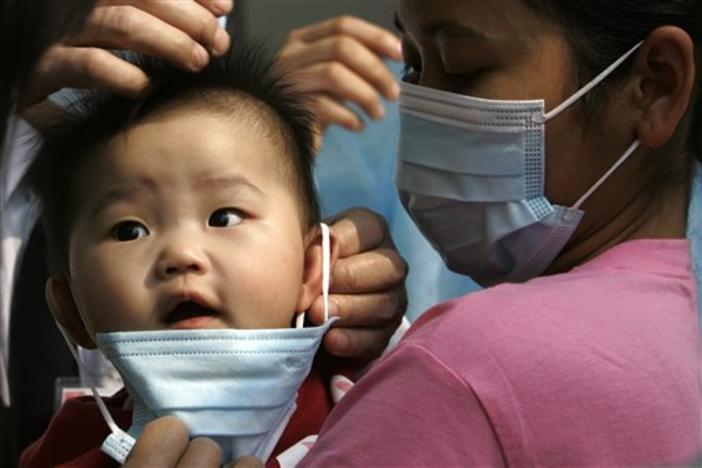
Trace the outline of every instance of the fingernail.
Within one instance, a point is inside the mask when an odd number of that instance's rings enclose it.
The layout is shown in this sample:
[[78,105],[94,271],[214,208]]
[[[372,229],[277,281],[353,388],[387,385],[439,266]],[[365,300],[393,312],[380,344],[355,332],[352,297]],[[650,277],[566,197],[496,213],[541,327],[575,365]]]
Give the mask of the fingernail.
[[400,86],[398,82],[394,81],[391,86],[390,91],[388,97],[388,99],[392,100],[396,100],[399,97],[401,90]]
[[214,7],[217,11],[217,13],[222,14],[226,14],[230,12],[233,6],[233,1],[231,0],[215,0],[213,3]]
[[394,46],[395,50],[396,48],[395,54],[396,54],[394,58],[397,60],[402,60],[403,56],[403,52],[402,43],[401,41],[397,41]]
[[193,63],[193,68],[198,71],[205,67],[209,61],[209,55],[205,49],[199,44],[194,44],[192,53]]
[[375,108],[375,117],[374,115],[375,120],[379,120],[385,117],[385,110],[383,106],[381,105],[380,105]]
[[223,29],[219,28],[215,34],[212,52],[218,56],[224,54],[228,49],[230,45],[230,38],[228,34]]

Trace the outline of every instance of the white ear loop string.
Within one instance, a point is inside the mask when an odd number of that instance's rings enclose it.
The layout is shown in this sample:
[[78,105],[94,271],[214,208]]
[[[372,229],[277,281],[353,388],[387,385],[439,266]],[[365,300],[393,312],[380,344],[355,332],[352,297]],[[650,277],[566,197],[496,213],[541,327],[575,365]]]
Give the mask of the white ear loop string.
[[101,413],[112,432],[121,431],[121,430],[114,421],[111,415],[107,409],[94,384],[92,381],[91,373],[82,362],[74,345],[71,338],[68,337],[67,333],[62,326],[57,323],[57,325],[70,351],[78,365],[88,378],[87,381]]
[[[329,297],[330,281],[331,259],[330,236],[330,231],[328,226],[324,223],[320,223],[322,238],[322,286],[323,304],[324,322],[327,322],[329,318]],[[296,316],[295,328],[299,329],[304,327],[305,311]]]
[[640,47],[643,43],[643,41],[638,43],[627,52],[581,89],[557,106],[543,116],[543,121],[545,122],[555,117],[587,93],[605,79]]
[[605,174],[571,207],[574,209],[579,209],[584,202],[610,177],[612,173],[618,169],[636,150],[640,145],[640,141],[636,139],[625,152]]
[[115,422],[93,382],[90,372],[81,360],[73,342],[63,327],[57,322],[56,324],[68,347],[76,362],[87,377],[87,381],[99,410],[110,430],[111,434],[103,443],[103,450],[120,464],[124,464],[125,460],[135,442],[133,438],[119,427]]
[[329,318],[329,298],[330,280],[331,260],[330,231],[329,227],[324,223],[320,223],[322,234],[322,285],[323,305],[324,317],[325,323]]

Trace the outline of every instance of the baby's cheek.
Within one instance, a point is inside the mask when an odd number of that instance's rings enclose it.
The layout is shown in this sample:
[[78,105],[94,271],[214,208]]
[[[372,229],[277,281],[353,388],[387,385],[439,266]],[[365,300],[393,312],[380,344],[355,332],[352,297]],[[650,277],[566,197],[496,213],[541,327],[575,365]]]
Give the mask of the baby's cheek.
[[[135,330],[141,328],[140,323],[139,310],[134,303],[140,295],[124,276],[114,274],[119,272],[119,268],[97,268],[93,267],[81,272],[81,276],[76,278],[76,282],[80,284],[81,303],[84,309],[83,314],[89,322],[90,329],[96,333],[123,330]],[[141,313],[149,313],[145,310]]]

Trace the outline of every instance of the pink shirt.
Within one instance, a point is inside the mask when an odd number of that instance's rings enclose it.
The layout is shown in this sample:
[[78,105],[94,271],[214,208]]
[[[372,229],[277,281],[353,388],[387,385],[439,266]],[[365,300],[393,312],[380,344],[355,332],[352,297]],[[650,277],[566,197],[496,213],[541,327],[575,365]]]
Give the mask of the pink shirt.
[[415,324],[401,345],[362,379],[333,410],[310,454],[303,461],[301,466],[336,466],[343,464],[360,466],[591,465],[653,465],[691,462],[702,453],[702,383],[700,377],[700,335],[695,280],[691,270],[689,248],[687,240],[640,240],[623,243],[569,273],[491,288],[433,308]]

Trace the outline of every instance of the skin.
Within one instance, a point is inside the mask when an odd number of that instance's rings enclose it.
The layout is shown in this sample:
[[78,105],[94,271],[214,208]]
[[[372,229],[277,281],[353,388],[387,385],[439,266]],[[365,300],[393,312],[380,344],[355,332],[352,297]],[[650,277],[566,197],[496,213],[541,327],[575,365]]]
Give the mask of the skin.
[[[224,52],[223,30],[216,24],[215,17],[230,12],[234,1],[199,0],[194,2],[173,2],[165,0],[107,0],[100,3],[82,32],[64,41],[47,52],[37,68],[25,99],[25,105],[32,107],[24,111],[24,117],[39,128],[58,110],[50,101],[42,101],[48,94],[63,87],[96,88],[128,96],[138,95],[148,84],[148,77],[139,69],[112,55],[103,47],[139,51],[159,57],[188,70],[199,69],[193,61],[193,51],[200,45],[216,56]],[[409,269],[397,252],[384,221],[379,215],[363,209],[351,209],[326,220],[338,237],[341,252],[340,260],[332,271],[330,312],[341,318],[324,338],[324,346],[332,355],[365,359],[379,356],[404,315],[407,298],[403,283]],[[348,95],[343,85],[344,73],[328,75],[329,63],[350,61],[343,53],[334,60],[334,45],[342,38],[349,38],[364,47],[395,59],[399,58],[399,41],[391,34],[357,19],[337,18],[320,28],[315,28],[299,36],[291,34],[291,41],[304,40],[304,47],[295,46],[293,52],[285,58],[280,54],[280,67],[291,72],[292,81],[298,84],[313,84],[312,88],[303,89],[311,98],[322,127],[355,116],[345,105],[345,101],[361,103],[358,94]],[[357,68],[352,73],[361,80],[375,75],[376,93],[389,89],[395,81],[392,77],[375,69],[376,62],[364,53],[362,58],[354,59]],[[313,324],[321,324],[323,320],[323,301],[318,297],[308,311]],[[298,60],[309,52],[315,61]],[[295,74],[294,70],[307,72]]]
[[[587,126],[581,118],[582,101],[546,125],[546,192],[553,202],[568,205],[573,203],[592,186],[635,139],[639,139],[643,147],[584,204],[585,218],[569,244],[546,273],[565,272],[618,243],[637,238],[684,238],[687,187],[685,183],[659,193],[657,203],[650,203],[647,181],[641,175],[646,166],[659,158],[672,162],[684,158],[684,148],[675,141],[684,141],[687,133],[687,111],[695,86],[695,69],[692,40],[684,31],[668,25],[651,32],[633,59],[631,70],[597,118],[598,125]],[[478,97],[498,99],[544,99],[546,110],[553,108],[578,89],[572,57],[563,32],[558,26],[539,16],[516,0],[489,2],[478,0],[400,0],[398,14],[403,29],[404,56],[411,80],[425,86]],[[353,437],[353,428],[348,428],[348,437]],[[242,461],[238,466],[251,466]]]
[[[338,17],[291,32],[277,56],[277,64],[299,88],[311,97],[311,104],[322,130],[334,124],[358,131],[363,129],[362,121],[348,106],[349,102],[356,103],[373,118],[382,117],[380,98],[396,99],[398,92],[395,78],[380,60],[386,58],[397,60],[401,58],[401,44],[395,35],[357,18]],[[338,240],[339,257],[333,268],[330,311],[341,318],[324,338],[324,346],[336,355],[354,357],[377,356],[398,324],[406,307],[406,293],[404,287],[407,265],[397,253],[384,218],[367,210],[351,209],[328,220]],[[140,437],[125,466],[191,466],[190,460],[198,460],[197,466],[220,466],[221,451],[217,445],[202,439],[189,440],[185,426],[176,417],[164,417],[151,422]],[[322,323],[322,302],[319,296],[307,312],[314,323]],[[237,467],[264,466],[249,456],[236,462]],[[359,86],[348,87],[348,81],[356,82]]]
[[299,89],[310,96],[312,107],[317,118],[321,132],[334,123],[351,131],[361,131],[364,123],[348,104],[355,103],[371,118],[380,119],[384,117],[384,108],[380,97],[394,101],[399,96],[399,86],[395,78],[382,60],[401,60],[401,43],[394,34],[359,18],[348,16],[340,16],[291,31],[276,57],[277,65]]
[[[317,120],[320,146],[322,131],[332,125],[338,125],[353,131],[363,131],[363,122],[349,104],[354,103],[371,118],[382,118],[384,111],[381,98],[396,100],[399,90],[397,80],[382,60],[401,60],[401,43],[394,34],[359,18],[348,16],[339,16],[292,31],[276,56],[276,65],[285,77],[309,97],[309,104]],[[374,357],[380,355],[388,339],[399,323],[401,316],[397,311],[406,309],[406,293],[404,287],[407,265],[397,253],[386,222],[381,216],[362,209],[350,209],[326,221],[333,227],[339,241],[339,259],[332,273],[331,306],[340,319],[324,338],[324,346],[337,356],[354,357]],[[322,303],[319,297],[308,312],[313,323],[322,323]]]
[[[685,113],[694,81],[694,65],[691,61],[691,41],[684,32],[675,28],[662,28],[650,37],[635,57],[633,71],[597,118],[597,126],[587,126],[581,117],[583,102],[579,102],[546,124],[546,196],[555,204],[572,205],[606,172],[637,137],[644,145],[583,206],[585,216],[571,240],[546,273],[565,272],[623,241],[641,238],[677,238],[685,236],[686,187],[684,183],[677,189],[660,194],[660,203],[650,204],[647,180],[640,174],[654,158],[681,159],[683,152],[660,148],[670,137]],[[408,0],[399,2],[398,18],[404,31],[403,38],[405,61],[409,68],[407,80],[429,87],[482,98],[517,100],[544,99],[547,112],[579,89],[568,43],[560,27],[516,0],[489,2],[474,0],[432,2]]]
[[217,17],[228,14],[234,6],[233,0],[200,0],[189,2],[161,0],[104,0],[98,4],[81,31],[67,38],[52,47],[45,53],[37,66],[24,99],[24,107],[28,108],[43,101],[48,95],[64,87],[102,89],[127,96],[136,96],[148,86],[149,80],[142,70],[112,54],[106,49],[120,49],[138,52],[164,59],[186,70],[199,71],[209,62],[210,57],[224,54],[230,46],[230,38],[227,32],[218,25]]
[[[48,286],[55,314],[84,342],[85,334],[77,327],[76,310],[90,338],[101,332],[190,328],[289,328],[294,312],[304,312],[321,292],[321,239],[318,229],[303,227],[301,203],[291,188],[290,176],[280,169],[283,147],[276,138],[261,138],[261,124],[253,118],[228,118],[191,107],[179,108],[156,115],[112,139],[80,169],[74,194],[94,193],[91,197],[74,196],[75,222],[70,235],[69,258],[70,279],[53,278]],[[190,300],[218,311],[214,316],[201,316],[173,322],[170,315],[179,303]]]

